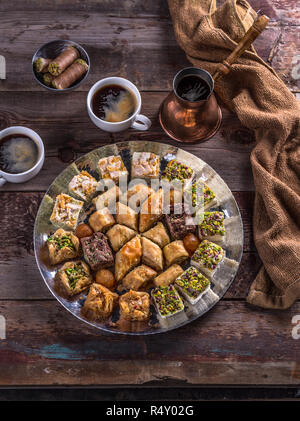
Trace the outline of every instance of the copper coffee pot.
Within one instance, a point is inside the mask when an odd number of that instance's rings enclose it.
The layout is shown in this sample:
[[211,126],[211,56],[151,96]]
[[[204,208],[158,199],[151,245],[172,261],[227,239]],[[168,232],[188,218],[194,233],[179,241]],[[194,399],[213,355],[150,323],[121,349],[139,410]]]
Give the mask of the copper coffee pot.
[[[159,118],[161,126],[166,133],[172,138],[178,142],[193,143],[204,141],[212,137],[218,130],[220,126],[222,118],[222,113],[214,94],[214,81],[226,74],[231,70],[231,66],[252,43],[268,24],[269,18],[264,15],[259,15],[231,54],[219,66],[213,76],[205,70],[193,67],[186,68],[178,72],[175,76],[173,82],[173,90],[165,99],[162,103],[159,112]],[[205,84],[209,89],[203,100],[190,101],[179,96],[177,88],[181,80],[188,76],[198,76]]]

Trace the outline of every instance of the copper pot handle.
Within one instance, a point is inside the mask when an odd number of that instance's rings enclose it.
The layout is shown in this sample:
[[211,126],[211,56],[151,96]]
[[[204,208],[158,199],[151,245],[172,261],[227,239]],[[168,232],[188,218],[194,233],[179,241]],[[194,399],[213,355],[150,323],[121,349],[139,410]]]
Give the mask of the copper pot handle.
[[260,34],[266,27],[270,19],[265,15],[259,15],[253,24],[245,34],[236,47],[223,63],[221,63],[216,71],[213,76],[214,81],[225,75],[229,73],[231,69],[231,65],[236,62],[236,61],[243,53],[243,52],[247,50],[253,42]]

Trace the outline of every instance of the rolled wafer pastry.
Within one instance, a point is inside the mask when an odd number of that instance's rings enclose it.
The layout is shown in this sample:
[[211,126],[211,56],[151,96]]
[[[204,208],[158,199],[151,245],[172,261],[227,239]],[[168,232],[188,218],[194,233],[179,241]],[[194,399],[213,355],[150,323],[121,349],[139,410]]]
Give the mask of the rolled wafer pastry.
[[34,67],[37,72],[41,72],[45,73],[48,72],[48,67],[51,62],[51,59],[39,57],[34,62]]
[[52,84],[52,82],[55,77],[55,76],[52,75],[48,72],[44,74],[43,77],[43,81],[47,86],[51,86]]
[[87,71],[89,66],[88,65],[85,61],[81,59],[78,59],[61,74],[55,78],[52,82],[52,86],[57,89],[65,89],[69,87],[75,82],[83,76]]
[[59,75],[78,58],[80,57],[79,51],[73,46],[68,46],[63,52],[50,63],[48,68],[50,73],[55,76]]

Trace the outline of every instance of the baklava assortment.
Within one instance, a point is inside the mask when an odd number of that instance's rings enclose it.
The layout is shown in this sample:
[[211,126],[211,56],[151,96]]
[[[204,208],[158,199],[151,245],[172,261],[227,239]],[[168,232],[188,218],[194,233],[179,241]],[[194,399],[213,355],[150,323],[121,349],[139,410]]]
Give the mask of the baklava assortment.
[[[175,206],[178,194],[173,188],[171,196],[170,212],[166,214],[164,205],[165,193],[164,187],[152,188],[151,179],[160,179],[160,157],[150,152],[134,152],[131,161],[131,180],[126,191],[121,186],[121,178],[128,177],[129,173],[120,155],[109,156],[98,161],[97,169],[101,179],[114,181],[115,185],[103,191],[99,191],[99,181],[85,169],[72,177],[68,184],[67,193],[63,192],[56,196],[50,218],[51,222],[55,228],[46,241],[51,265],[60,265],[57,269],[55,279],[57,290],[69,299],[79,294],[82,299],[82,315],[90,320],[111,321],[116,308],[121,319],[134,323],[149,321],[155,309],[158,322],[176,315],[185,311],[186,306],[198,303],[210,289],[214,274],[225,257],[225,251],[222,247],[226,241],[224,221],[225,216],[222,211],[211,209],[217,202],[217,196],[203,180],[194,181],[195,171],[178,160],[172,158],[161,172],[161,178],[164,182],[179,181],[184,185],[185,193],[190,196],[195,209],[199,208],[199,197],[202,197],[202,212],[198,221],[194,215],[185,209],[178,213]],[[88,210],[88,216],[81,218],[82,209]]]

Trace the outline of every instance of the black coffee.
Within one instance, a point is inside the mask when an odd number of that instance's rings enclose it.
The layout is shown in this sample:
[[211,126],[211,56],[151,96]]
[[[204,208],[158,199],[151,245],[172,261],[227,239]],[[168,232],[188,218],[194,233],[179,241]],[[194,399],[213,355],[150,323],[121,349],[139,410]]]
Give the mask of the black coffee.
[[182,99],[193,102],[204,100],[207,98],[210,92],[210,88],[208,84],[204,80],[197,76],[193,75],[186,75],[178,84],[177,89],[177,93]]
[[37,162],[39,153],[38,148],[35,142],[30,138],[24,135],[20,134],[12,134],[14,135],[9,135],[0,140],[0,170],[8,173],[15,174],[22,173],[32,168]]
[[119,122],[123,121],[127,119],[135,112],[136,108],[136,99],[134,94],[129,90],[119,85],[108,85],[99,89],[94,95],[92,99],[92,109],[95,115],[99,118],[105,121],[110,122]]

